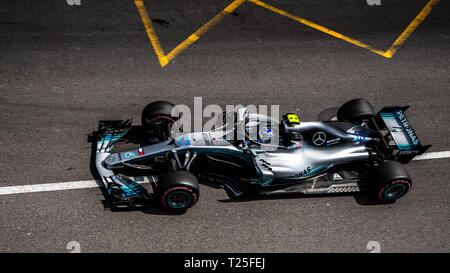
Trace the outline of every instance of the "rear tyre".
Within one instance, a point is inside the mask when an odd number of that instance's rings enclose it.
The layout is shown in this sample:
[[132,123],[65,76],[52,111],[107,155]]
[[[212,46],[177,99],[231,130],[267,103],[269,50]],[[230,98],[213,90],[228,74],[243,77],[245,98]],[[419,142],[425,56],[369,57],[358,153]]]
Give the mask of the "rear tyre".
[[372,186],[372,190],[378,200],[382,202],[391,202],[396,200],[402,197],[411,189],[412,185],[409,175],[404,167],[400,162],[396,161],[388,161],[372,168],[369,173],[370,178],[370,182]]
[[337,119],[340,121],[347,121],[355,123],[359,123],[367,121],[371,118],[375,116],[375,112],[373,108],[370,103],[363,99],[354,99],[347,102],[341,106],[337,112]]
[[331,107],[333,108],[327,108],[321,111],[318,115],[318,120],[321,121],[330,121],[337,120],[337,112],[339,108],[335,107]]
[[179,113],[176,112],[172,113],[173,108],[174,109],[175,105],[169,102],[165,101],[156,101],[147,105],[144,109],[141,116],[141,122],[144,129],[148,136],[148,139],[152,142],[156,142],[163,141],[169,138],[172,125],[179,119]]
[[195,205],[199,198],[199,185],[198,181],[196,177],[190,173],[185,171],[175,171],[175,172],[164,174],[159,177],[158,185],[157,196],[164,208],[171,211],[183,212]]

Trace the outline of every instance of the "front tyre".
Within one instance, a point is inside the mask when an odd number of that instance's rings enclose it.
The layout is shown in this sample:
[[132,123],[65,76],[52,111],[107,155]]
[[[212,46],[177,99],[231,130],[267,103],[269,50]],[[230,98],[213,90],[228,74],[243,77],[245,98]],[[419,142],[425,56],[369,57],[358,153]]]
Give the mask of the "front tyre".
[[157,196],[164,208],[168,210],[181,212],[185,211],[189,208],[193,207],[197,202],[199,198],[199,185],[198,181],[195,176],[188,172],[184,171],[175,171],[175,172],[164,174],[159,177],[158,186]]
[[384,202],[391,202],[396,200],[404,196],[412,187],[412,183],[408,173],[404,167],[400,162],[394,161],[388,161],[374,167],[370,170],[370,178],[373,192],[376,196],[379,201]]
[[165,101],[156,101],[147,105],[144,109],[141,116],[141,122],[144,129],[148,137],[151,142],[158,142],[163,141],[169,138],[171,131],[172,125],[176,123],[180,116],[178,112],[174,109],[175,105],[169,102]]

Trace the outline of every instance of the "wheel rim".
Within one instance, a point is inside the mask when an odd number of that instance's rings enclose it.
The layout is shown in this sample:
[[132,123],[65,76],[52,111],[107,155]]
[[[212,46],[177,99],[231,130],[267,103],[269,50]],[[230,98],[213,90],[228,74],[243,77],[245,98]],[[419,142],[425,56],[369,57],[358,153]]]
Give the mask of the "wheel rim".
[[173,124],[176,124],[176,120],[170,117],[166,116],[158,116],[148,119],[147,117],[145,120],[149,127],[154,133],[157,138],[161,141],[165,140],[170,136],[171,132],[171,128]]
[[190,194],[184,191],[175,191],[171,193],[170,193],[167,198],[167,204],[171,207],[176,209],[185,208],[189,206],[192,200],[192,198]]
[[402,196],[406,193],[406,186],[403,184],[395,184],[390,186],[385,190],[384,195],[384,197],[387,199],[394,199],[398,198]]

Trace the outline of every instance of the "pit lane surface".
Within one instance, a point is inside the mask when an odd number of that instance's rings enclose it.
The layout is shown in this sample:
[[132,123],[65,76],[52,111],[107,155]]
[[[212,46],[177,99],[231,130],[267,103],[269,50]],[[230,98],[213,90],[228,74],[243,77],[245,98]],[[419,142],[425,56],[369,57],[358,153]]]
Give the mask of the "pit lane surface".
[[[441,1],[390,59],[381,56],[249,3],[243,3],[162,68],[158,60],[134,1],[81,1],[81,5],[70,6],[64,1],[7,1],[0,2],[0,121],[1,131],[0,186],[30,185],[94,179],[90,169],[91,146],[87,136],[95,130],[99,119],[121,119],[133,117],[137,122],[143,106],[154,100],[166,100],[193,106],[193,96],[202,96],[204,104],[256,104],[278,104],[283,112],[298,112],[303,120],[314,120],[321,109],[339,105],[354,97],[364,97],[378,109],[384,105],[401,104],[411,105],[407,115],[422,142],[433,144],[431,151],[450,151],[449,69],[449,1]],[[412,162],[407,168],[414,180],[413,190],[393,205],[372,205],[362,196],[305,197],[293,196],[230,203],[223,191],[202,185],[200,202],[184,215],[170,215],[156,208],[139,211],[112,212],[104,208],[102,192],[97,188],[0,196],[0,252],[67,252],[67,242],[78,241],[83,252],[370,252],[366,248],[368,241],[379,241],[382,252],[446,252],[450,251],[448,225],[449,187],[448,158]],[[381,1],[381,6],[368,6],[365,0],[340,2],[310,1],[301,4],[293,1],[264,1],[271,5],[383,50],[387,50],[429,1]],[[168,53],[233,1],[168,1],[152,0],[143,2],[162,46]]]

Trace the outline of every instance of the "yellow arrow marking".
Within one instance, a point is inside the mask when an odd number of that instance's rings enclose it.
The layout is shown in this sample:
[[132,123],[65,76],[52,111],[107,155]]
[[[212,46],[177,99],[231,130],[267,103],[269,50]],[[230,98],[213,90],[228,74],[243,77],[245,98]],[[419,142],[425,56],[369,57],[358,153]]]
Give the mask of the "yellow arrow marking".
[[[246,0],[249,2],[308,26],[329,35],[370,51],[387,58],[391,58],[399,48],[409,37],[413,32],[425,19],[440,0],[430,0],[427,4],[396,40],[387,51],[382,51],[364,43],[307,20],[289,13],[258,0]],[[228,6],[195,32],[166,55],[162,48],[142,0],[134,0],[135,4],[138,10],[151,43],[159,60],[161,67],[165,66],[179,54],[192,44],[227,15],[237,9],[245,0],[235,0]]]

